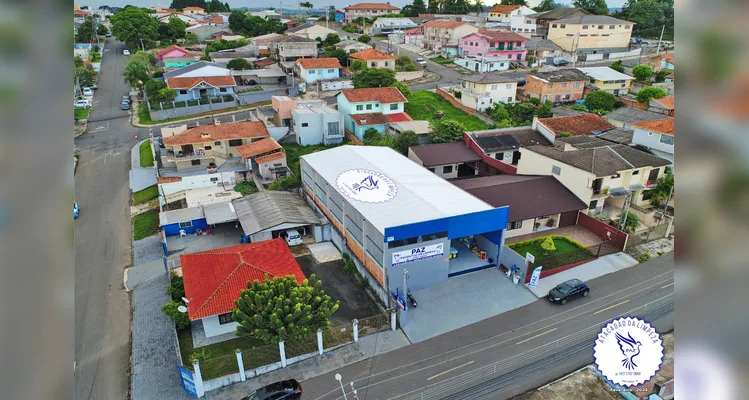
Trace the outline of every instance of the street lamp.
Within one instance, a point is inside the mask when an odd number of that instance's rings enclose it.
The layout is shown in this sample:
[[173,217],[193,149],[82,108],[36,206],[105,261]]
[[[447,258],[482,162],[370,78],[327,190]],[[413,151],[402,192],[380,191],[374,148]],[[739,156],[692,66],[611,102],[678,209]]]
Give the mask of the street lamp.
[[345,390],[342,384],[342,376],[338,373],[335,374],[335,379],[339,382],[341,389],[342,390],[344,399],[347,400]]

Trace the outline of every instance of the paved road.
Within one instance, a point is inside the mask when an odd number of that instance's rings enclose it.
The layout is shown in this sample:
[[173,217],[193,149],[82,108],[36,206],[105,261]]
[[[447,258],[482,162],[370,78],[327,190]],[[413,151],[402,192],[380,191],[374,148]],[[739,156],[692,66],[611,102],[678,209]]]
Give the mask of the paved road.
[[[462,75],[453,69],[433,62],[425,58],[427,63],[426,70],[439,74],[441,78],[437,81],[426,83],[410,85],[408,86],[413,90],[426,90],[433,89],[439,86],[443,86],[449,84],[456,84],[460,83],[459,79]],[[392,44],[390,50],[401,55],[407,55],[415,61],[419,57],[424,58],[419,54],[403,49],[397,49]],[[376,49],[385,52],[389,51],[387,42],[378,41],[374,42]]]
[[[130,345],[129,300],[122,283],[123,271],[131,262],[131,236],[129,206],[128,172],[130,167],[129,149],[137,142],[133,137],[138,131],[129,124],[126,112],[119,110],[120,98],[128,90],[121,77],[121,71],[125,64],[121,51],[125,45],[107,39],[97,91],[94,96],[95,105],[90,115],[102,121],[89,123],[89,131],[74,141],[80,157],[75,179],[75,197],[81,208],[81,215],[75,222],[76,283],[75,294],[75,326],[76,332],[75,355],[75,393],[77,399],[127,399]],[[107,129],[91,132],[100,125]]]
[[343,398],[340,387],[334,378],[335,372],[343,375],[348,398],[352,398],[349,382],[354,381],[360,399],[412,399],[461,398],[471,399],[486,398],[508,398],[544,384],[591,362],[593,340],[602,324],[621,314],[636,314],[655,321],[656,326],[661,332],[673,329],[673,252],[640,265],[590,281],[591,295],[563,306],[551,304],[542,299],[526,306],[411,346],[351,365],[343,369],[302,382],[306,398],[317,400]]

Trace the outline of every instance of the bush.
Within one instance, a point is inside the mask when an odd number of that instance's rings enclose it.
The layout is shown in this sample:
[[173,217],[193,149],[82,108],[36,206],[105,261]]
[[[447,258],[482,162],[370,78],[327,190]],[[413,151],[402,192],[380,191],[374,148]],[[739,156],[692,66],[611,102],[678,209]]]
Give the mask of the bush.
[[209,351],[205,348],[207,347],[203,347],[199,349],[194,351],[193,352],[189,357],[189,359],[190,363],[201,362],[208,359],[210,355]]
[[412,93],[411,89],[404,83],[400,82],[396,82],[393,86],[397,88],[401,93],[407,99],[411,97]]
[[556,250],[556,246],[554,244],[553,239],[549,236],[548,235],[541,245],[541,248],[547,251],[554,251]]
[[170,274],[170,281],[169,285],[166,290],[166,294],[175,302],[182,302],[182,298],[186,296],[185,295],[183,277],[178,275],[173,271]]
[[659,99],[665,97],[667,93],[663,89],[655,87],[646,87],[638,92],[636,96],[637,101],[644,105],[648,105],[651,99]]
[[610,68],[618,72],[623,73],[624,71],[623,61],[621,60],[616,60],[610,67]]
[[653,74],[652,68],[646,65],[638,65],[633,68],[632,73],[637,80],[638,81],[643,82],[649,79]]
[[559,136],[562,137],[569,137],[573,136],[570,132],[564,131],[563,131],[559,133]]
[[569,108],[573,110],[587,112],[588,110],[586,106],[582,104],[576,104],[572,106]]
[[672,71],[665,69],[660,71],[659,70],[656,74],[655,79],[656,82],[664,82],[666,77],[672,73]]
[[610,93],[603,91],[598,91],[594,92],[587,95],[584,101],[586,107],[590,110],[601,109],[607,111],[613,110],[616,100],[617,102],[616,96]]
[[181,302],[171,301],[164,306],[161,309],[164,314],[171,319],[172,319],[175,324],[177,329],[181,329],[185,328],[190,325],[190,320],[189,320],[187,312],[183,313],[178,310],[179,307],[185,305]]
[[461,99],[462,97],[462,92],[461,92],[457,90],[456,90],[452,92],[454,93],[453,94],[456,99]]
[[649,253],[645,253],[638,257],[638,261],[641,263],[645,262],[652,258],[652,257]]
[[233,190],[240,193],[245,196],[251,194],[258,192],[258,189],[255,184],[251,182],[246,181],[235,185],[233,188]]
[[298,179],[292,176],[287,176],[278,179],[272,182],[268,187],[269,190],[286,190],[295,187],[297,187],[300,183]]
[[405,71],[410,72],[414,71],[416,68],[414,64],[409,64],[404,67]]
[[529,102],[532,104],[537,106],[540,105],[541,102],[539,98],[530,98]]

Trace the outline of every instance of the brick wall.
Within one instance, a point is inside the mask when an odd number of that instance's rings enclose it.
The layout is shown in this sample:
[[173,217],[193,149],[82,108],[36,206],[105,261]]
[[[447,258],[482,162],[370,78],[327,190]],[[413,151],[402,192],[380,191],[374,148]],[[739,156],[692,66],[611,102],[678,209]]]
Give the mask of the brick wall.
[[363,144],[350,130],[346,129],[345,130],[345,139],[348,141],[358,145],[362,145]]
[[[546,95],[548,101],[571,101],[583,99],[584,81],[579,81],[578,87],[575,87],[575,82],[566,82],[566,86],[562,87],[562,82],[553,82],[553,87],[549,89],[547,82],[543,82],[529,75],[525,87],[525,92],[528,97],[533,97],[541,99]],[[570,99],[564,100],[564,95],[570,94]],[[556,95],[560,95],[560,100],[556,100]]]
[[[579,211],[577,224],[585,228],[598,236],[612,246],[622,251],[625,249],[628,236],[627,234],[605,223],[587,215]],[[609,238],[609,232],[610,234],[610,241]]]
[[470,115],[475,115],[476,111],[472,109],[461,104],[458,100],[454,98],[452,94],[445,91],[439,88],[437,88],[435,92],[444,98],[453,105],[458,108]]

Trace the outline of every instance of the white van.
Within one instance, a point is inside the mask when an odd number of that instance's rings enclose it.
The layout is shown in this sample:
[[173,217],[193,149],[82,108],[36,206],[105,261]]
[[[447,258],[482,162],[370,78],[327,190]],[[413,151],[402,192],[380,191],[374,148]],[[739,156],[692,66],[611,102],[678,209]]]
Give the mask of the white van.
[[303,244],[303,241],[299,232],[295,229],[287,230],[281,234],[281,238],[282,236],[286,242],[288,246],[294,246]]

